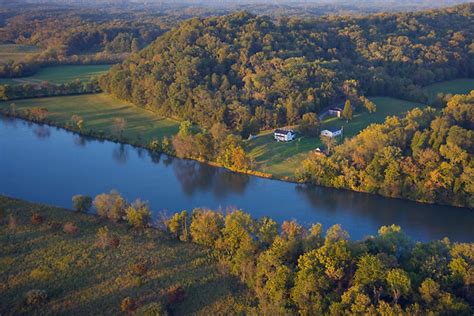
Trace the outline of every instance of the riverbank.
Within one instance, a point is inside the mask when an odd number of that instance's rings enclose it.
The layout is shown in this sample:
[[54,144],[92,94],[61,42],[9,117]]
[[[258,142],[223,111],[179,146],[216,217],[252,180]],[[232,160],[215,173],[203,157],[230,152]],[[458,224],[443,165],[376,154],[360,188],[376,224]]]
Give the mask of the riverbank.
[[[114,99],[104,94],[99,95],[71,97],[33,99],[23,100],[15,106],[17,110],[14,114],[7,105],[0,109],[4,114],[29,120],[34,122],[50,124],[82,135],[124,144],[128,144],[153,151],[152,141],[157,140],[162,144],[160,150],[173,156],[170,139],[178,131],[178,122],[158,117],[155,113]],[[236,172],[266,178],[294,182],[293,173],[296,168],[301,165],[306,153],[315,148],[317,144],[310,143],[310,139],[304,139],[303,142],[297,141],[287,144],[279,144],[270,139],[271,133],[246,142],[266,142],[272,147],[282,150],[287,150],[282,153],[273,152],[272,158],[274,160],[282,156],[288,157],[282,161],[286,164],[286,168],[281,168],[279,172],[267,172],[258,161],[253,170],[230,170]],[[347,130],[350,135],[355,135],[359,128],[363,128],[373,122],[383,121],[385,115],[396,114],[395,108],[399,111],[405,109],[410,109],[419,105],[419,104],[388,98],[373,98],[380,103],[379,115],[363,113],[355,117],[353,121],[349,122]],[[80,129],[72,123],[70,117],[71,113],[84,113],[84,126]],[[32,117],[28,111],[35,108],[44,107],[52,110],[43,118]],[[113,120],[118,117],[124,118],[125,126],[121,132],[114,131],[114,124]],[[204,160],[196,160],[216,167],[222,167],[220,164]],[[333,118],[323,124],[334,124]],[[168,146],[164,147],[164,139],[167,139]],[[296,145],[298,152],[291,151]],[[272,152],[270,149],[262,150],[258,151]],[[140,119],[134,118],[133,115],[139,115]],[[133,112],[132,117],[127,113]],[[252,156],[256,151],[251,151]],[[291,173],[287,171],[292,168]],[[67,99],[65,103],[61,102]]]
[[[307,290],[307,284],[314,284],[314,274],[307,274],[304,269],[316,266],[319,278],[328,286],[311,290],[318,295],[332,293],[325,306],[336,304],[349,312],[355,309],[339,303],[357,287],[367,298],[373,291],[361,285],[359,276],[375,265],[379,272],[380,292],[386,293],[380,300],[383,311],[393,307],[388,303],[396,301],[397,293],[391,290],[391,280],[401,278],[406,286],[406,298],[392,309],[412,311],[415,307],[421,314],[437,310],[450,314],[468,315],[472,310],[472,298],[466,288],[469,284],[469,267],[473,266],[472,241],[464,243],[437,240],[426,243],[415,243],[398,225],[381,226],[377,234],[361,240],[350,239],[343,226],[337,225],[324,229],[317,223],[308,230],[294,221],[279,225],[269,218],[258,221],[242,211],[226,213],[200,209],[192,213],[179,212],[155,228],[150,227],[149,221],[138,222],[128,216],[129,209],[137,211],[133,205],[126,211],[128,223],[122,222],[115,223],[93,215],[0,196],[0,293],[2,299],[0,311],[15,314],[112,314],[163,315],[265,314],[268,309],[268,302],[279,301],[274,295],[276,283],[279,293],[300,293]],[[303,311],[299,295],[287,295],[287,314],[297,314]],[[439,304],[433,304],[422,296],[426,287],[437,290],[437,295],[446,297]],[[438,257],[436,277],[426,273],[426,265],[432,262],[433,255]],[[338,263],[338,279],[333,278],[334,262]],[[324,314],[331,311],[327,306]]]
[[427,241],[447,237],[456,241],[469,241],[474,237],[471,232],[474,225],[474,218],[468,209],[417,203],[406,200],[390,199],[375,195],[310,185],[297,185],[293,183],[240,174],[191,160],[177,158],[127,145],[80,136],[60,128],[53,128],[22,120],[5,118],[0,121],[0,147],[2,151],[0,158],[0,177],[9,180],[0,182],[0,193],[31,201],[46,203],[67,207],[71,205],[70,197],[78,193],[92,196],[115,189],[130,201],[139,197],[150,202],[155,218],[175,212],[202,207],[225,210],[229,208],[245,210],[255,217],[270,216],[278,222],[294,219],[303,224],[319,222],[326,228],[338,223],[344,226],[353,238],[360,239],[376,233],[379,227],[393,223],[403,227],[405,231],[419,241]]
[[[110,133],[106,133],[102,130],[96,131],[96,129],[84,129],[80,130],[72,125],[67,121],[61,122],[48,118],[38,119],[28,115],[29,112],[18,112],[13,115],[7,110],[0,108],[0,114],[11,117],[25,120],[33,123],[44,124],[54,127],[58,127],[85,137],[89,137],[100,140],[109,141],[120,144],[134,146],[134,147],[148,150],[152,153],[161,153],[152,150],[151,141],[147,143],[141,136],[141,134],[136,134],[136,138],[128,138],[126,132],[124,132],[120,135]],[[276,177],[275,175],[255,170],[237,170],[227,169],[232,172],[269,179],[293,183],[299,183],[291,176],[286,176]],[[215,162],[200,159],[192,159],[184,158],[184,160],[191,160],[200,162],[213,167],[228,169]],[[170,139],[177,131],[179,125],[175,123],[174,127],[176,131],[168,136],[165,133],[160,136]],[[139,128],[149,128],[147,124],[136,123]],[[160,151],[168,155],[174,156],[174,151]],[[157,125],[158,125],[158,129],[164,128],[160,119]],[[413,201],[429,205],[430,203],[415,201]],[[165,125],[169,119],[163,119]],[[342,191],[355,192],[353,191],[342,189]],[[406,200],[401,198],[391,197],[400,200]],[[131,109],[137,110],[136,106]],[[377,194],[373,194],[371,195],[381,196]],[[331,188],[335,190],[341,190],[339,189]],[[150,131],[147,135],[151,135]],[[369,194],[369,193],[362,192],[362,193]]]
[[[205,314],[224,313],[242,309],[246,300],[246,292],[236,279],[221,272],[217,262],[211,258],[206,248],[192,243],[180,242],[157,230],[149,230],[145,233],[132,232],[125,223],[114,223],[102,220],[96,216],[42,204],[36,204],[0,195],[0,281],[0,314],[36,313],[43,314],[121,314],[121,301],[127,297],[133,298],[138,308],[155,304],[166,304],[166,290],[178,286],[183,286],[187,299],[170,307],[170,311],[177,315],[197,313]],[[47,302],[38,306],[29,306],[24,303],[26,293],[33,289],[42,290],[48,295]],[[115,238],[114,245],[99,247],[97,233],[107,228],[109,238]],[[76,231],[62,231],[65,223],[72,223]]]

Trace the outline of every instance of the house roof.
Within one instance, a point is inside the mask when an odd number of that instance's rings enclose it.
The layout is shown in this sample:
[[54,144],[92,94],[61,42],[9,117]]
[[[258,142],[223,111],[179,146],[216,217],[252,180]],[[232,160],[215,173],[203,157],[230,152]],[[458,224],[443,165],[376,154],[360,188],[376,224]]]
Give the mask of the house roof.
[[294,131],[293,130],[281,129],[276,129],[274,132],[274,134],[282,134],[287,135],[290,131],[290,133],[294,133]]
[[334,133],[340,131],[342,128],[343,127],[339,128],[334,127],[332,128],[328,128],[325,130],[331,131],[329,132]]

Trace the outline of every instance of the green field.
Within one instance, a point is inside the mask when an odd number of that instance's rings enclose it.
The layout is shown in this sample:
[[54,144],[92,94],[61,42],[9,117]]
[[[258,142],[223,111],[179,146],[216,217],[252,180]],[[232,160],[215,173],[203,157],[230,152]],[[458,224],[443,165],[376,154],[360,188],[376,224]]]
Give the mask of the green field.
[[451,94],[466,94],[473,90],[474,90],[474,79],[465,78],[459,79],[447,81],[442,82],[430,85],[425,87],[424,90],[427,94],[429,99],[429,102],[433,102],[435,100],[438,93]]
[[[208,249],[192,243],[179,242],[156,230],[149,230],[144,234],[129,230],[127,224],[116,224],[88,215],[53,207],[25,202],[0,196],[0,314],[5,315],[122,315],[120,308],[121,301],[126,297],[134,298],[139,308],[147,304],[166,301],[165,291],[172,286],[179,285],[184,288],[186,295],[184,302],[171,305],[171,312],[176,315],[200,314],[205,315],[237,313],[245,308],[249,293],[237,280],[221,270],[217,262],[210,257]],[[47,303],[33,308],[25,305],[25,294],[32,289],[45,290],[48,296]],[[115,247],[98,248],[96,235],[99,228],[108,227],[110,236],[119,237],[119,245]],[[73,222],[80,230],[75,234],[64,233],[63,228],[65,222]],[[33,226],[31,219],[33,213],[39,213],[43,218],[43,223]],[[139,263],[145,264],[147,270],[138,273],[134,266]],[[11,214],[16,221],[16,227],[12,226],[9,218]]]
[[0,63],[4,62],[13,61],[24,61],[29,57],[41,51],[38,47],[29,45],[7,44],[2,44],[0,47]]
[[173,135],[178,131],[179,123],[175,121],[161,117],[150,111],[144,109],[116,99],[106,94],[87,94],[89,95],[68,96],[17,100],[0,102],[0,107],[7,107],[13,102],[19,110],[30,109],[34,107],[45,107],[49,110],[48,119],[64,124],[70,120],[73,114],[81,116],[84,121],[84,130],[102,131],[108,134],[113,133],[113,122],[114,118],[124,118],[126,121],[126,127],[122,135],[131,140],[135,140],[139,136],[148,143],[151,140]]
[[[292,177],[296,169],[298,168],[308,152],[322,146],[321,142],[319,138],[312,138],[302,137],[290,143],[280,143],[273,140],[273,131],[268,131],[258,135],[258,137],[250,141],[246,141],[246,148],[257,163],[257,170],[263,172],[272,174],[277,177]],[[321,129],[332,127],[344,127],[344,137],[351,137],[355,135],[370,124],[383,122],[387,116],[394,115],[400,115],[409,110],[422,105],[420,104],[393,98],[385,97],[373,97],[369,98],[377,105],[377,112],[369,115],[367,112],[355,113],[353,120],[348,123],[338,118],[331,117],[323,121],[321,125]]]
[[84,81],[89,80],[93,77],[97,77],[107,72],[111,65],[67,65],[65,66],[53,66],[42,68],[32,76],[17,78],[0,78],[0,84],[23,84],[21,83],[39,84],[45,81],[56,84],[64,83],[76,80]]

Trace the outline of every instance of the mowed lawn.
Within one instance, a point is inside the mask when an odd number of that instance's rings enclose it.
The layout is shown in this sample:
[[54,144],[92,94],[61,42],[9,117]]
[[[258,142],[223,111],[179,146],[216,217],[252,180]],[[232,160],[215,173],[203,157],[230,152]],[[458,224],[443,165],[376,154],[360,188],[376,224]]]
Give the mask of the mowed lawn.
[[429,102],[433,102],[435,100],[438,93],[451,94],[466,94],[473,90],[474,90],[474,79],[466,78],[462,78],[464,79],[459,79],[441,82],[424,87],[424,91],[428,94]]
[[[322,146],[319,136],[315,138],[301,137],[294,141],[289,143],[283,143],[274,141],[273,136],[273,131],[267,131],[260,134],[254,139],[246,142],[246,147],[250,154],[255,160],[257,164],[257,170],[263,172],[272,174],[277,177],[292,177],[295,171],[301,164],[308,152]],[[344,127],[344,137],[351,137],[357,134],[370,124],[383,122],[387,116],[396,115],[400,115],[414,108],[424,106],[421,104],[412,102],[388,97],[371,97],[370,99],[377,105],[377,109],[376,113],[370,114],[366,112],[355,113],[353,120],[347,123],[342,119],[331,117],[323,121],[321,125],[321,129],[325,129],[329,127]]]
[[139,137],[143,140],[147,142],[153,139],[160,139],[166,136],[172,136],[179,130],[179,122],[169,119],[161,117],[152,112],[125,102],[116,99],[111,96],[103,94],[93,94],[30,99],[0,102],[0,107],[6,107],[13,103],[15,104],[18,110],[30,109],[34,107],[45,107],[49,110],[48,118],[63,124],[70,121],[72,115],[79,115],[84,121],[84,129],[87,130],[101,131],[107,134],[113,134],[113,120],[116,118],[123,118],[127,121],[123,136],[130,140],[135,140]]
[[30,45],[8,44],[2,44],[0,47],[0,63],[11,61],[24,61],[30,56],[40,52],[40,50],[38,47]]
[[45,81],[56,84],[64,83],[76,80],[87,81],[94,77],[98,77],[108,71],[111,65],[67,65],[63,66],[52,66],[39,69],[38,72],[31,76],[18,78],[0,78],[0,84],[22,84],[24,83],[39,84]]

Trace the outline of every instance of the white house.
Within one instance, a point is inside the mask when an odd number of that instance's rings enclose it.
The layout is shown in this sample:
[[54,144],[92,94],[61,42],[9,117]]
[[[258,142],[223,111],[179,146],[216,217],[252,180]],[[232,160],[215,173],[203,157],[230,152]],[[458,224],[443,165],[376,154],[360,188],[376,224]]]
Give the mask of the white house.
[[332,128],[326,129],[322,131],[321,130],[321,135],[333,138],[331,137],[341,136],[343,132],[343,127],[339,128],[341,129],[336,128]]
[[276,129],[274,132],[274,139],[278,141],[288,142],[294,140],[296,135],[296,134],[293,130],[283,129]]

